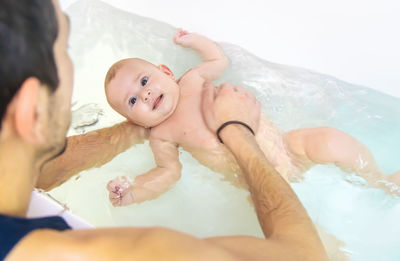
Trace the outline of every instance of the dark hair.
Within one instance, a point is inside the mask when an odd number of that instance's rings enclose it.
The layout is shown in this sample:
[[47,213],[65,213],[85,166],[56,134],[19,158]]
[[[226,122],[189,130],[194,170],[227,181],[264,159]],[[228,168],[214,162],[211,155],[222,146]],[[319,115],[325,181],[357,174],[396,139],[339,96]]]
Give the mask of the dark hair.
[[42,84],[47,86],[52,92],[58,87],[58,78],[57,69],[53,52],[53,46],[58,34],[58,25],[55,10],[51,0],[1,0],[0,3],[0,102],[0,127],[8,105],[25,80],[30,77],[36,77]]

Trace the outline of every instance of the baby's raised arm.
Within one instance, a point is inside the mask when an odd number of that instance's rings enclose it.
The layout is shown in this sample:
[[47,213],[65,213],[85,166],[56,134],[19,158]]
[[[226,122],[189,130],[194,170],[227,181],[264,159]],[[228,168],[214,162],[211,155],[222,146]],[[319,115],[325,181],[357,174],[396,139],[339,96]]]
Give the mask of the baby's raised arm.
[[109,182],[108,187],[110,200],[114,206],[122,206],[141,202],[155,198],[165,192],[179,180],[181,176],[181,170],[182,166],[179,161],[178,154],[178,147],[176,143],[157,139],[150,139],[150,145],[152,149],[157,167],[156,167],[145,173],[136,177],[132,185],[126,178],[121,179],[117,178]]
[[174,37],[174,41],[175,43],[184,47],[193,49],[199,54],[203,62],[195,68],[199,73],[205,80],[214,80],[220,77],[224,72],[228,66],[229,62],[227,58],[221,49],[216,43],[205,37],[194,33],[189,33],[179,28],[178,31]]

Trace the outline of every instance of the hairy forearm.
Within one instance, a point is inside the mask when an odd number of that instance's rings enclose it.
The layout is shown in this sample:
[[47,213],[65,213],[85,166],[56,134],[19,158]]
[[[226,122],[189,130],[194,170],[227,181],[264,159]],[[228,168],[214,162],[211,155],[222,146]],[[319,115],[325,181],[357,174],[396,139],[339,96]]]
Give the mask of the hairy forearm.
[[308,253],[312,253],[321,257],[325,256],[322,244],[316,232],[311,220],[296,195],[291,188],[286,182],[267,160],[250,132],[241,126],[231,125],[222,130],[221,136],[224,142],[233,153],[245,176],[254,202],[258,218],[265,236],[287,241],[296,241],[296,246],[299,246],[299,252],[303,251],[302,248],[306,248]]
[[148,136],[148,131],[141,127],[127,122],[123,122],[114,126],[93,131],[80,135],[68,137],[66,150],[63,154],[44,165],[37,183],[37,187],[42,189],[49,190],[61,184],[74,175],[86,169],[94,167],[98,167],[108,162],[120,153],[124,151],[133,145],[138,143],[142,143]]

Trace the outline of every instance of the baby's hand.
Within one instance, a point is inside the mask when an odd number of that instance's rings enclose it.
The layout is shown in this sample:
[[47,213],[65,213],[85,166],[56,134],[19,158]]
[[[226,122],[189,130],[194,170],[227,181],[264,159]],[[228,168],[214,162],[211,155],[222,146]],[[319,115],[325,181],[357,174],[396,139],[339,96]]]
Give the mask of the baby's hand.
[[125,176],[121,177],[118,177],[112,180],[107,184],[107,188],[109,191],[109,198],[113,206],[123,206],[128,205],[134,203],[133,194],[132,196],[131,189],[131,184]]
[[179,28],[176,34],[173,39],[175,43],[184,47],[190,47],[192,43],[195,36],[195,34],[191,33],[188,32]]

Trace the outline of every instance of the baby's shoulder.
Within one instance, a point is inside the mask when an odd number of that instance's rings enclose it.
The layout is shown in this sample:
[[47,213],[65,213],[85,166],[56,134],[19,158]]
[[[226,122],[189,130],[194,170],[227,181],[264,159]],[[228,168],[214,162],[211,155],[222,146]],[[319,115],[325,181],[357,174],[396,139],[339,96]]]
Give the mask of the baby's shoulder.
[[151,127],[149,138],[149,140],[162,140],[174,142],[174,138],[172,134],[174,133],[174,131],[171,127],[171,124],[166,124],[162,123],[152,128]]
[[200,81],[204,82],[204,80],[201,76],[199,72],[196,68],[192,68],[187,71],[179,78],[177,82],[179,85],[182,84],[193,81],[193,80]]
[[194,68],[195,69],[191,69],[184,74],[177,82],[178,84],[181,88],[181,92],[188,94],[190,93],[193,94],[193,92],[197,93],[197,92],[202,90],[202,87],[205,81],[201,76],[198,71]]

